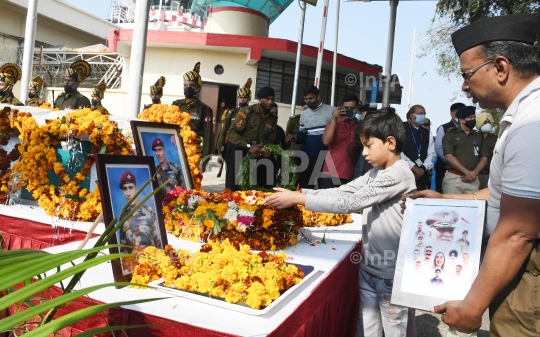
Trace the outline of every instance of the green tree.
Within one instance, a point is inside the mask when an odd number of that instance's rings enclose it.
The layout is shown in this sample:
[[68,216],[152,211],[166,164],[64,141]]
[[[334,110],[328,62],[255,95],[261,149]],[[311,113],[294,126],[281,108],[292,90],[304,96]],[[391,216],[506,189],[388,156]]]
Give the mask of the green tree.
[[[438,67],[437,72],[448,79],[459,77],[460,72],[459,59],[451,43],[451,34],[460,28],[471,23],[487,17],[509,15],[523,13],[536,13],[540,12],[540,1],[522,0],[439,0],[431,27],[426,31],[426,36],[431,36],[423,49],[424,55],[434,53],[438,63]],[[537,35],[535,46],[540,53],[540,31]]]

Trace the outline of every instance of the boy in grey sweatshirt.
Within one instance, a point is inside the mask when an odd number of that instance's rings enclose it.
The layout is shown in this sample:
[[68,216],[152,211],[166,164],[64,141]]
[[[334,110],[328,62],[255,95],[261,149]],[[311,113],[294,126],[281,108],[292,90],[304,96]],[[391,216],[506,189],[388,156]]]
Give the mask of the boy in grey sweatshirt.
[[280,208],[287,208],[297,204],[305,205],[306,209],[321,212],[346,214],[364,210],[365,221],[362,230],[362,258],[360,268],[360,314],[356,336],[382,336],[383,328],[386,336],[406,336],[415,335],[414,316],[412,309],[390,304],[390,302],[402,224],[402,217],[400,203],[402,195],[416,191],[416,182],[407,162],[399,158],[406,140],[406,133],[401,119],[391,110],[380,110],[368,115],[357,128],[356,133],[364,146],[363,155],[374,167],[363,176],[337,188],[321,190],[304,190],[300,192],[294,192],[282,189],[276,189],[277,193],[265,199],[265,204]]

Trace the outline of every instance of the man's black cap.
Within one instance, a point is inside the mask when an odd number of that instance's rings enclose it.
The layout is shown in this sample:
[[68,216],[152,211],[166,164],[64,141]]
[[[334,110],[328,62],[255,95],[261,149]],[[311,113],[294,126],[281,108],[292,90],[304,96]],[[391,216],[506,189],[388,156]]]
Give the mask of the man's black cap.
[[453,45],[459,56],[465,51],[479,45],[490,42],[497,41],[513,41],[526,43],[532,45],[534,44],[540,24],[540,15],[536,14],[516,14],[510,15],[486,18],[475,22],[458,30],[451,35]]
[[460,119],[463,119],[475,114],[476,107],[474,106],[466,106],[461,108],[456,112],[455,116]]

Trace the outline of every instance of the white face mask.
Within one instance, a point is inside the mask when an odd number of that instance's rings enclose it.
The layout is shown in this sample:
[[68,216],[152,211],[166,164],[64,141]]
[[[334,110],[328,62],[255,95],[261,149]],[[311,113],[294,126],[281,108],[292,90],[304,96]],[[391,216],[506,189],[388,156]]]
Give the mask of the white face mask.
[[481,131],[485,133],[487,133],[491,131],[492,129],[492,125],[490,124],[486,124],[481,126]]

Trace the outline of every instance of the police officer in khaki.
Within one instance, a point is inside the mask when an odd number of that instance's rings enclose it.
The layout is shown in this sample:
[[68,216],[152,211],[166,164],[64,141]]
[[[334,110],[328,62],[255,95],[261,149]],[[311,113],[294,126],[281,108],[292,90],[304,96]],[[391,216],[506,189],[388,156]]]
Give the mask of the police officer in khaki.
[[488,153],[488,162],[486,166],[479,175],[478,178],[480,182],[480,190],[488,187],[489,176],[490,166],[496,144],[498,139],[497,135],[491,133],[493,128],[492,123],[494,119],[492,115],[488,112],[483,112],[476,116],[476,126],[479,131],[483,134],[487,149]]
[[12,94],[13,87],[17,81],[21,79],[21,69],[16,64],[12,63],[8,63],[0,67],[0,103],[11,105],[20,106],[25,105]]
[[42,78],[39,76],[35,76],[29,84],[28,101],[27,99],[26,106],[34,107],[38,107],[41,106],[44,102],[44,100],[39,97],[39,95],[43,87],[44,82]]
[[459,194],[472,193],[480,190],[480,184],[478,176],[486,166],[488,161],[487,149],[485,145],[484,138],[478,131],[473,130],[476,124],[474,106],[466,106],[459,109],[456,114],[460,124],[455,128],[448,129],[442,141],[444,154],[446,159],[446,167],[447,171],[443,180],[443,193],[448,194]]
[[91,74],[91,68],[87,61],[82,60],[74,62],[71,66],[66,69],[66,76],[64,80],[64,92],[57,97],[54,103],[54,107],[61,109],[59,110],[70,109],[80,109],[89,108],[91,105],[90,99],[78,92],[79,85]]
[[[211,108],[199,100],[197,96],[200,94],[202,86],[202,79],[200,75],[200,62],[197,62],[193,70],[188,72],[183,76],[184,82],[184,93],[185,99],[176,100],[171,104],[179,107],[181,111],[189,113],[191,117],[189,125],[192,131],[196,133],[197,137],[197,151],[201,156],[201,161],[210,154],[213,135],[213,113]],[[204,173],[204,165],[201,169],[201,173]]]
[[156,167],[156,172],[158,176],[158,180],[160,185],[164,184],[168,180],[170,179],[169,183],[161,189],[163,199],[171,190],[180,185],[182,188],[186,188],[185,182],[182,178],[182,169],[176,164],[168,161],[166,154],[166,149],[163,141],[159,138],[155,138],[152,143],[152,149],[159,163]]
[[227,137],[227,132],[234,121],[237,113],[240,109],[248,106],[251,99],[251,90],[252,80],[250,77],[243,87],[237,90],[237,97],[238,107],[233,109],[229,109],[223,117],[222,128],[216,144],[219,158],[227,163],[227,168],[225,184],[225,188],[234,189],[235,178],[234,173],[234,165],[232,164],[234,160],[234,155],[232,155],[234,151],[234,146],[229,141]]
[[104,97],[104,92],[106,91],[107,87],[107,86],[105,82],[101,82],[100,84],[93,89],[91,97],[91,110],[101,110],[103,114],[108,115],[109,115],[109,113],[107,109],[102,105],[102,100]]
[[[252,105],[248,107],[241,108],[237,113],[234,121],[227,132],[227,136],[231,144],[234,145],[233,161],[234,169],[234,177],[236,177],[240,168],[241,160],[238,159],[250,153],[256,158],[267,158],[272,161],[271,155],[271,151],[261,145],[261,143],[274,143],[276,136],[277,116],[271,113],[274,103],[275,92],[273,88],[268,86],[260,89],[257,93],[259,104]],[[273,171],[271,176],[275,178],[275,172],[277,172],[277,166],[275,162],[272,162],[273,166],[268,168],[264,165],[258,165],[256,174],[257,178],[256,184],[260,187],[265,188],[270,188],[274,186],[274,181],[268,181],[266,172],[267,168]],[[237,184],[234,189],[238,189]],[[243,156],[239,156],[240,152]]]
[[153,103],[144,105],[144,109],[148,109],[152,107],[155,104],[161,104],[161,99],[163,95],[163,88],[166,82],[166,78],[162,75],[156,82],[153,86],[150,87],[150,97]]

